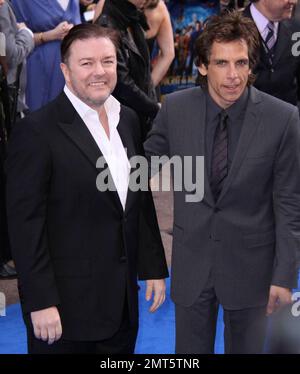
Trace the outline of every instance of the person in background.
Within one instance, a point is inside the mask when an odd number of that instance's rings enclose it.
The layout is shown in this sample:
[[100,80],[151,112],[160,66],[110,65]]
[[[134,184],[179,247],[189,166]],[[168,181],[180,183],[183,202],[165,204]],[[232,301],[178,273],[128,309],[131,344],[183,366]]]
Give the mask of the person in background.
[[156,115],[159,109],[156,95],[151,76],[150,56],[144,33],[149,29],[145,16],[141,10],[145,4],[145,0],[105,0],[101,14],[96,23],[104,27],[111,27],[120,32],[121,37],[120,46],[118,50],[118,81],[114,93],[115,97],[123,104],[128,106],[136,111],[141,121],[142,136],[145,137],[151,127],[152,121]]
[[11,115],[11,121],[14,122],[17,114],[22,115],[28,108],[25,102],[25,93],[27,77],[26,74],[26,59],[34,49],[34,36],[31,30],[23,23],[17,23],[16,19],[10,4],[6,1],[0,0],[0,24],[3,32],[6,38],[6,55],[8,67],[7,82],[10,87],[10,93],[11,101],[10,105]]
[[[6,154],[7,132],[7,108],[6,108],[8,100],[7,77],[8,68],[6,58],[6,47],[5,34],[1,30],[1,23],[0,25],[0,279],[5,279],[17,276],[16,275],[16,269],[9,262],[11,259],[7,228],[7,222],[5,204],[5,187],[4,164]],[[3,5],[3,1],[0,6]]]
[[259,62],[254,71],[256,78],[254,86],[260,90],[294,105],[299,101],[300,63],[299,49],[295,55],[293,46],[296,41],[293,38],[293,34],[300,31],[300,22],[291,18],[298,0],[252,0],[250,5],[244,11],[244,15],[252,19],[255,23],[260,35],[260,57]]
[[96,4],[94,16],[93,23],[95,23],[100,16],[102,12],[103,7],[105,2],[105,0],[98,0],[97,4]]
[[34,42],[33,33],[27,28],[25,24],[18,24],[9,3],[3,0],[0,0],[0,29],[3,34],[3,41],[1,55],[5,57],[5,61],[2,61],[1,82],[1,109],[1,118],[0,141],[1,145],[0,156],[0,278],[10,278],[16,276],[16,272],[12,262],[10,262],[11,258],[10,247],[8,238],[5,202],[5,187],[4,164],[6,153],[6,144],[13,124],[14,124],[17,114],[23,113],[27,108],[25,104],[26,68],[26,57],[30,54],[34,47]]
[[[145,34],[149,48],[150,56],[152,55],[154,44],[156,40],[159,51],[158,56],[155,57],[155,62],[152,67],[151,77],[155,88],[156,88],[165,76],[175,56],[174,45],[174,40],[172,27],[169,13],[164,1],[162,0],[147,0],[143,8],[144,13],[146,17],[149,28],[145,33]],[[98,19],[102,12],[105,0],[99,0],[95,9],[94,22]]]
[[242,0],[222,0],[220,1],[220,5],[221,11],[222,11],[226,9],[230,10],[237,9],[242,9],[248,1]]
[[165,76],[175,56],[174,45],[174,37],[169,12],[163,0],[149,0],[145,2],[144,11],[149,28],[146,32],[146,36],[150,51],[150,56],[153,49],[154,42],[156,41],[158,48],[158,54],[155,58],[154,64],[152,66],[151,78],[154,85],[156,88]]
[[97,2],[97,0],[80,0],[80,9],[81,19],[83,23],[88,21],[84,18],[84,13],[88,11],[92,11],[95,10]]
[[28,59],[27,64],[27,75],[26,102],[30,111],[36,110],[55,98],[61,91],[64,85],[64,78],[60,69],[60,47],[61,41],[73,25],[81,22],[78,0],[12,0],[11,3],[17,19],[20,22],[24,22],[34,33],[36,47]]

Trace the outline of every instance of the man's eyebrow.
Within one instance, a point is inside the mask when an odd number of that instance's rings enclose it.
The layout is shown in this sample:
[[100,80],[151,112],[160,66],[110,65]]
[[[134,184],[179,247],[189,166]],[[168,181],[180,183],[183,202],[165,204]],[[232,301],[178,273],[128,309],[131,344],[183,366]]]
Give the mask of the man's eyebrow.
[[[83,57],[79,59],[79,61],[86,60],[94,60],[94,58],[92,57]],[[106,56],[102,59],[107,59],[116,58],[116,56],[112,55],[108,56]]]
[[91,57],[84,57],[80,59],[79,60],[79,61],[86,60],[93,60],[93,58]]

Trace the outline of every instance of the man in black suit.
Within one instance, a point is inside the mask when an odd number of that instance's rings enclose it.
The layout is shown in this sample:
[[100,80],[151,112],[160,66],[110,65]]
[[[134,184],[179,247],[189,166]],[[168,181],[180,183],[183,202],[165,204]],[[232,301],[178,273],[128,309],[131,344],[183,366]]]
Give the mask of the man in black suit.
[[[159,155],[178,156],[186,162],[192,160],[193,164],[183,169],[184,185],[180,191],[178,175],[174,174],[176,185],[174,196],[174,216],[171,293],[176,309],[176,353],[213,353],[218,306],[223,305],[225,328],[225,353],[259,353],[263,351],[266,322],[266,312],[269,316],[279,307],[291,303],[291,289],[297,285],[296,251],[300,249],[300,127],[298,110],[293,106],[258,90],[250,86],[253,80],[252,69],[255,65],[259,46],[259,37],[254,23],[237,12],[211,18],[196,44],[197,65],[201,74],[202,88],[187,89],[167,96],[144,146],[148,156]],[[190,196],[192,184],[199,179],[198,175],[200,167],[195,159],[204,155],[204,196],[201,200],[201,188],[197,188],[193,203]]]
[[[22,120],[13,131],[8,151],[7,168],[7,199],[8,221],[12,250],[19,276],[19,292],[28,334],[28,348],[30,353],[133,353],[138,321],[138,290],[137,277],[147,280],[146,297],[149,301],[154,291],[154,301],[149,311],[154,311],[163,303],[165,296],[164,278],[168,275],[151,192],[133,191],[129,189],[130,175],[129,157],[141,154],[142,150],[138,118],[132,110],[120,104],[111,94],[116,84],[116,57],[117,37],[114,31],[89,24],[75,26],[61,43],[62,69],[66,82],[65,91],[50,104]],[[108,180],[113,189],[106,189],[100,178],[103,173],[108,173]]]
[[293,55],[293,44],[297,42],[292,38],[293,34],[300,31],[300,23],[294,19],[291,19],[295,5],[297,4],[297,0],[252,0],[250,5],[244,11],[244,15],[253,19],[260,34],[260,40],[261,44],[260,51],[260,59],[258,64],[254,71],[256,75],[255,87],[271,95],[279,98],[296,106],[299,99],[300,59],[299,53]]

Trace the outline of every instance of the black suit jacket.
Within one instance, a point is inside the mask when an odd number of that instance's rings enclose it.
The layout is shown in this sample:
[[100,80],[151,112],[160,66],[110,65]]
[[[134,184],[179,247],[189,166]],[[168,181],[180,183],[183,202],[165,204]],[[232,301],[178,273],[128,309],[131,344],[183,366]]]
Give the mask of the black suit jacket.
[[[99,192],[96,187],[96,177],[102,171],[96,168],[96,161],[102,155],[89,131],[65,95],[61,94],[55,101],[21,121],[13,132],[9,146],[7,164],[7,202],[9,229],[13,255],[19,276],[19,287],[21,302],[25,315],[33,311],[57,305],[61,315],[64,338],[70,340],[98,340],[110,337],[116,332],[120,325],[126,292],[129,302],[129,310],[132,323],[137,324],[137,273],[142,280],[167,277],[167,270],[152,198],[150,192],[128,192],[125,213],[116,191]],[[118,130],[129,157],[142,153],[138,118],[130,108],[122,106]]]
[[[279,23],[279,28],[277,40],[274,51],[274,56],[273,63],[271,64],[267,54],[262,44],[261,43],[260,55],[260,59],[258,64],[254,71],[257,77],[254,86],[258,89],[292,104],[297,105],[299,90],[300,68],[300,56],[293,56],[292,51],[294,42],[292,38],[293,33],[300,31],[300,23],[295,20],[287,20]],[[250,5],[244,9],[244,15],[252,19]]]
[[[171,291],[173,300],[180,305],[189,306],[196,301],[206,284],[208,277],[212,274],[216,293],[222,305],[228,309],[240,309],[266,305],[271,284],[291,288],[297,286],[297,275],[296,256],[300,248],[300,153],[300,126],[297,108],[251,87],[249,91],[249,99],[241,133],[229,173],[217,202],[215,202],[210,188],[209,175],[205,161],[204,186],[204,198],[199,202],[188,202],[185,197],[191,193],[185,183],[182,190],[174,190],[174,218]],[[191,171],[185,170],[195,183],[196,177],[196,156],[205,156],[205,140],[206,102],[205,95],[201,88],[194,88],[167,95],[145,144],[146,154],[150,155],[186,156],[190,156],[193,161]]]

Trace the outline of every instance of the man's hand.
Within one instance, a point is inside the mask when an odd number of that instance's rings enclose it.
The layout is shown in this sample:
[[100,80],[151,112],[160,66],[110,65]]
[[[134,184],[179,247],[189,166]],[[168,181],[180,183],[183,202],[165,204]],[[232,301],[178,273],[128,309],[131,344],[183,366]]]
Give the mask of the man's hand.
[[166,288],[164,279],[156,279],[154,280],[147,280],[146,283],[147,286],[146,291],[146,300],[149,301],[151,300],[153,292],[154,292],[154,297],[153,302],[150,308],[149,309],[150,312],[154,312],[158,309],[160,305],[162,305],[165,300],[165,294]]
[[267,316],[271,315],[273,313],[277,310],[285,305],[293,303],[291,298],[292,296],[290,289],[272,285],[270,288],[269,297],[267,308],[267,313],[266,311]]
[[41,339],[46,342],[47,341],[49,345],[60,339],[62,334],[62,328],[60,316],[58,311],[56,307],[52,307],[34,312],[31,312],[31,318],[33,326],[35,336],[37,339]]

